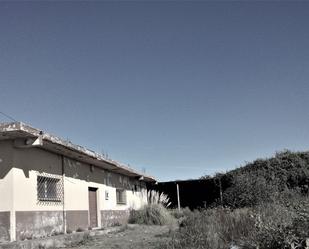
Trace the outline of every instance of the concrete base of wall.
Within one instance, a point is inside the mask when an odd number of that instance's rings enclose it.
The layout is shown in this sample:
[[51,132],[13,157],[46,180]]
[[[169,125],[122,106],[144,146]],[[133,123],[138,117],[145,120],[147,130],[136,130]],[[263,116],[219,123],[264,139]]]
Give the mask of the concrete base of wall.
[[129,216],[129,210],[101,210],[101,226],[103,227],[107,227],[117,225],[122,225],[127,223]]
[[21,240],[45,237],[61,233],[63,233],[63,211],[16,211],[16,240]]
[[124,227],[112,227],[114,228],[110,228],[103,230],[98,230],[83,232],[81,232],[70,234],[54,236],[42,239],[38,239],[22,241],[7,243],[0,244],[0,248],[3,249],[38,249],[45,248],[43,249],[69,247],[74,246],[86,240],[90,237],[102,235],[107,234],[113,232],[121,231]]
[[67,231],[75,231],[78,229],[88,229],[88,210],[73,210],[69,211],[66,211],[66,219]]
[[[16,211],[16,240],[19,241],[48,237],[54,235],[59,234],[64,232],[63,217],[63,211]],[[88,210],[70,210],[66,212],[66,219],[67,231],[75,231],[79,229],[88,230]],[[129,210],[101,210],[101,227],[109,227],[117,225],[122,225],[127,223],[129,216]],[[10,212],[0,212],[0,242],[5,242],[10,241]]]
[[10,241],[10,212],[8,211],[4,212],[0,212],[0,242],[6,241]]

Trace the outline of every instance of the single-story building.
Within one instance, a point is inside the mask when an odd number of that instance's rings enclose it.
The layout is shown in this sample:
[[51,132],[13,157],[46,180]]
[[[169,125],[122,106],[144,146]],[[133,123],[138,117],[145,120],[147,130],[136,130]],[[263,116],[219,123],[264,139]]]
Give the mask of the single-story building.
[[144,174],[94,152],[53,135],[45,133],[20,122],[0,123],[0,242],[20,240],[48,236],[55,234],[79,230],[84,230],[114,225],[124,222],[128,217],[129,209],[137,209],[147,203],[146,184],[157,181],[152,177]]

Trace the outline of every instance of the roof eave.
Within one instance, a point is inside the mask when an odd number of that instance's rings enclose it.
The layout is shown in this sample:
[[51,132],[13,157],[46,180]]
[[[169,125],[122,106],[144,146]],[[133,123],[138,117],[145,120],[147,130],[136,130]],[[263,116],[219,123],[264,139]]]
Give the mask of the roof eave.
[[[47,133],[43,133],[38,129],[32,127],[21,122],[15,122],[13,123],[0,123],[0,133],[18,132],[22,132],[21,137],[37,137],[42,136],[43,144],[41,148],[65,155],[65,156],[72,157],[77,160],[89,163],[90,161],[92,165],[121,174],[136,178],[146,182],[156,182],[156,179],[153,177],[139,172],[114,160],[104,158],[103,155],[97,153],[82,146],[76,145],[69,141],[53,135]],[[107,164],[111,167],[102,166]]]

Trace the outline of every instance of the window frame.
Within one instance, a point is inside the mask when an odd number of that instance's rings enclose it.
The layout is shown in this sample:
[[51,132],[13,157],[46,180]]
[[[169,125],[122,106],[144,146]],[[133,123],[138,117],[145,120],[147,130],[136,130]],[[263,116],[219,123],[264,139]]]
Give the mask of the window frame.
[[[43,202],[53,202],[57,203],[62,202],[62,195],[63,194],[59,193],[59,188],[58,184],[61,184],[61,179],[57,177],[38,175],[37,178],[37,197],[38,201]],[[50,186],[47,185],[50,184]]]
[[126,205],[127,203],[127,194],[125,189],[121,188],[116,188],[116,204],[119,205]]

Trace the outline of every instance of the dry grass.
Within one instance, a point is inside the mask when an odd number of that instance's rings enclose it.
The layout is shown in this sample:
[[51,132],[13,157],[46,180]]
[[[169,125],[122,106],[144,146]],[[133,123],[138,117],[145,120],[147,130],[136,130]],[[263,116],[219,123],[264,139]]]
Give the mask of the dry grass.
[[180,219],[190,216],[192,211],[187,207],[185,208],[181,208],[180,210],[176,208],[177,209],[171,209],[170,211],[171,215],[175,217],[176,219]]
[[249,236],[254,226],[254,218],[247,209],[244,209],[232,211],[228,209],[214,209],[192,212],[190,216],[184,219],[180,225],[179,232],[175,234],[172,241],[166,248],[193,248],[197,249],[201,248],[210,249],[226,249],[233,245]]
[[173,223],[174,222],[174,218],[165,207],[160,204],[147,204],[149,205],[145,205],[142,209],[138,210],[131,210],[130,213],[129,219],[129,223],[141,224],[154,225],[168,225]]
[[175,233],[171,242],[167,245],[160,246],[161,248],[172,249],[228,249],[234,247],[246,249],[305,249],[309,249],[309,202],[308,197],[304,198],[297,197],[287,203],[271,203],[265,204],[252,208],[245,208],[233,210],[225,208],[218,208],[193,212],[186,217],[180,225],[179,231]]

